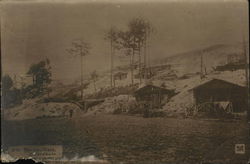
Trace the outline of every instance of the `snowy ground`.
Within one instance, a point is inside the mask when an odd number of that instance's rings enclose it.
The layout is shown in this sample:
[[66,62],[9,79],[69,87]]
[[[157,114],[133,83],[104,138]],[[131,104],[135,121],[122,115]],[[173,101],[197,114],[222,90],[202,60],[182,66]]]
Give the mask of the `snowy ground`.
[[[48,103],[38,103],[39,99],[35,99],[25,100],[23,104],[19,106],[6,110],[4,115],[5,119],[12,120],[20,120],[37,118],[42,117],[56,117],[69,116],[69,111],[73,109],[74,113],[79,112],[82,114],[88,115],[104,113],[113,113],[120,108],[125,114],[131,108],[135,107],[136,101],[134,95],[120,95],[118,96],[105,98],[104,102],[88,109],[86,113],[81,112],[81,109],[76,105],[72,103],[67,102],[61,103],[52,102]],[[178,94],[171,98],[168,102],[166,101],[164,107],[163,105],[162,111],[166,112],[168,116],[181,115],[187,115],[187,109],[193,106],[192,94],[191,89],[196,86],[201,84],[214,78],[216,78],[224,80],[243,86],[245,85],[245,70],[236,70],[238,71],[233,71],[215,72],[207,75],[205,79],[200,79],[199,75],[195,75],[189,78],[185,79],[163,80],[155,79],[150,81],[153,85],[160,86],[164,83],[167,88],[171,89],[175,89]],[[105,77],[98,80],[96,84],[97,87],[100,88],[108,85],[109,81],[109,77]],[[130,83],[130,77],[124,80],[117,81],[117,86],[128,86]],[[91,83],[84,92],[86,94],[95,92]],[[65,91],[61,88],[56,89],[52,95],[60,94],[60,90]],[[161,73],[161,76],[164,76],[164,73]],[[145,85],[144,83],[138,87]],[[64,89],[69,91],[69,88]]]
[[124,112],[127,112],[136,102],[135,98],[133,96],[129,95],[120,95],[118,96],[106,98],[104,102],[93,107],[87,110],[89,111],[85,114],[88,115],[102,113],[109,113],[111,114],[115,112],[115,110],[120,109]]
[[32,119],[44,117],[69,117],[70,115],[70,111],[72,110],[74,115],[77,115],[77,113],[81,113],[81,109],[76,105],[72,103],[37,103],[34,101],[26,101],[21,105],[10,109],[6,109],[4,115],[4,119],[9,120],[19,120]]
[[[92,94],[101,90],[102,89],[104,89],[110,87],[110,76],[109,74],[105,74],[107,75],[99,78],[98,78],[96,82],[95,81],[95,85],[94,87],[94,83],[92,80],[91,83],[86,87],[88,88],[84,89],[84,95],[87,95]],[[127,78],[120,80],[115,80],[115,85],[116,87],[120,87],[127,86],[131,84],[131,72],[127,72],[128,74],[127,73]],[[134,79],[134,84],[139,83],[139,79]],[[80,95],[80,91],[76,94]],[[138,73],[135,70],[134,74]],[[96,85],[96,89],[95,91],[95,87]]]

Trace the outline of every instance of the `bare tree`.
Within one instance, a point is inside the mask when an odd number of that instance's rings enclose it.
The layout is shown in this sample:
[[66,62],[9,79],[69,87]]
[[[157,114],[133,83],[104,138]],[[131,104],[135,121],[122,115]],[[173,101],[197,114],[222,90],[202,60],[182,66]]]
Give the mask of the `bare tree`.
[[[128,31],[122,31],[118,32],[118,41],[119,45],[126,49],[125,54],[125,55],[130,56],[130,60],[131,78],[131,82],[133,85],[134,81],[134,75],[133,71],[135,67],[135,62],[134,57],[137,53],[138,56],[138,60],[139,72],[140,84],[142,80],[142,69],[144,69],[144,78],[148,77],[147,76],[146,68],[147,60],[146,54],[147,48],[147,41],[149,37],[151,32],[153,32],[153,29],[149,22],[143,19],[139,18],[135,18],[130,21],[128,25]],[[142,51],[144,51],[144,63],[142,63],[141,54]],[[142,50],[142,47],[144,47],[144,50]]]
[[89,54],[90,46],[90,44],[81,39],[77,39],[79,40],[74,40],[71,45],[71,48],[67,49],[67,52],[71,55],[76,56],[80,56],[80,61],[81,71],[80,69],[81,83],[80,81],[81,85],[80,87],[81,89],[81,100],[83,97],[83,60],[85,56]]
[[111,41],[110,42],[110,58],[111,62],[110,75],[110,86],[112,87],[114,86],[113,71],[114,67],[113,69],[114,65],[114,58],[115,50],[118,49],[119,49],[118,38],[118,30],[114,27],[112,26],[108,32],[106,33],[105,40]]
[[96,93],[97,88],[96,90],[96,83],[98,76],[97,72],[95,71],[94,70],[91,74],[91,78],[93,81],[94,89]]
[[146,56],[147,40],[150,34],[153,30],[152,31],[152,27],[149,22],[141,18],[136,18],[130,21],[128,26],[129,26],[130,35],[132,35],[133,39],[134,49],[135,51],[138,55],[138,60],[139,72],[140,84],[142,80],[142,66],[141,55],[142,47],[144,47],[144,62],[143,66],[144,68],[144,72],[146,72]]
[[134,57],[136,46],[134,42],[134,37],[130,31],[124,31],[126,32],[120,31],[118,37],[119,35],[120,40],[119,44],[123,46],[122,47],[126,49],[125,51],[125,55],[130,57],[130,64],[131,78],[131,82],[133,86],[134,83],[134,72],[133,74],[134,66]]
[[143,30],[144,36],[143,42],[144,50],[144,78],[147,78],[148,74],[147,67],[147,63],[148,57],[146,56],[150,54],[147,53],[148,44],[149,44],[148,40],[153,32],[154,32],[154,30],[152,26],[149,21],[145,20],[144,23],[144,29],[143,27],[144,32]]

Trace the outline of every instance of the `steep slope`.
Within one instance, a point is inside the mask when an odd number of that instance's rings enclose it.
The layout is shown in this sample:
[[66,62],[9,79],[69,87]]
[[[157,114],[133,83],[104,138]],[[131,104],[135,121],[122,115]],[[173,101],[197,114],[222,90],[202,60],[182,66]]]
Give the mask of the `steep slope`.
[[219,44],[221,45],[216,45],[212,46],[202,49],[174,55],[174,56],[163,58],[165,59],[156,60],[152,63],[157,64],[169,64],[171,65],[173,70],[177,71],[177,74],[180,75],[187,73],[193,73],[200,72],[201,68],[201,55],[202,57],[203,67],[203,71],[211,72],[216,66],[226,64],[228,60],[228,56],[230,55],[234,55],[240,58],[244,58],[243,52],[243,48],[241,44],[233,45],[227,45]]

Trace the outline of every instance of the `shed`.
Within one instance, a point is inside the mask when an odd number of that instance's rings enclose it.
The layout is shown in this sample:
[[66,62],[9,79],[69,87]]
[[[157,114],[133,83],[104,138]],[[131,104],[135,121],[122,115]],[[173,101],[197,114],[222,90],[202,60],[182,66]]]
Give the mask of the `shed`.
[[118,72],[114,74],[114,79],[117,80],[122,80],[127,78],[127,73],[123,72]]
[[161,87],[156,86],[149,84],[147,85],[146,85],[137,89],[134,93],[135,97],[137,102],[142,102],[148,104],[153,108],[156,107],[160,107],[162,104],[163,99],[167,96],[168,98],[174,95],[174,93],[175,93],[173,89],[168,89]]
[[220,79],[212,79],[195,87],[192,89],[193,93],[193,97],[196,105],[209,102],[213,103],[216,102],[225,102],[227,101],[232,103],[232,108],[233,112],[242,112],[247,110],[247,87],[246,87]]

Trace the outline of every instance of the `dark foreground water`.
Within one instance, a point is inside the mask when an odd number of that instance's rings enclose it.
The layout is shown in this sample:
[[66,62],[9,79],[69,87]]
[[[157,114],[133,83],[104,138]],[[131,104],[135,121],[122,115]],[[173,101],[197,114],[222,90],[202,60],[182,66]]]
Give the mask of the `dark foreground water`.
[[[7,150],[9,146],[26,145],[63,145],[63,155],[68,158],[72,158],[76,156],[81,157],[92,155],[100,159],[105,159],[113,163],[152,163],[156,164],[167,163],[199,163],[203,162],[220,163],[231,163],[235,164],[239,163],[246,164],[250,157],[250,138],[248,135],[248,127],[246,121],[242,120],[220,120],[188,119],[166,118],[145,118],[133,116],[115,115],[99,115],[95,116],[85,116],[72,119],[66,118],[44,118],[32,120],[14,121],[4,121],[2,127],[2,146],[3,150]],[[235,144],[245,144],[246,149],[245,154],[235,154],[234,149]]]
[[18,121],[4,121],[2,127],[2,146],[3,150],[8,150],[9,146],[30,145],[63,145],[63,155],[68,158],[72,158],[76,156],[80,157],[92,155],[97,157],[101,156],[100,151],[96,145],[91,141],[84,131],[80,131],[76,129],[72,120],[65,118],[45,118],[41,119],[30,120]]

